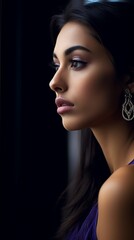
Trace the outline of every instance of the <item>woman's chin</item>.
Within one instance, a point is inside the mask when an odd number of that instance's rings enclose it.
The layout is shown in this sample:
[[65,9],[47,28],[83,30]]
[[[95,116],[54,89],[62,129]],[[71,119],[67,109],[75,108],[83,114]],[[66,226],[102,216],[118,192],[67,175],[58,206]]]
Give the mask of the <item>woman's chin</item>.
[[83,128],[85,128],[79,124],[75,122],[76,123],[70,122],[62,121],[63,127],[68,131],[72,131],[81,130]]

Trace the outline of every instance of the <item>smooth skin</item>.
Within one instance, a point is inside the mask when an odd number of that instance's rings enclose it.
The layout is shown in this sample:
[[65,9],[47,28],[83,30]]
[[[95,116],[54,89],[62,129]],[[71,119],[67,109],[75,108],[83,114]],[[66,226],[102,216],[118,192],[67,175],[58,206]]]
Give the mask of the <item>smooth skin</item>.
[[62,114],[60,114],[64,128],[70,131],[86,128],[90,128],[93,132],[101,147],[111,171],[111,177],[104,183],[99,192],[98,207],[99,215],[98,213],[97,234],[98,240],[130,240],[134,239],[134,166],[128,164],[134,157],[134,122],[128,122],[123,119],[121,113],[122,100],[126,87],[130,88],[131,93],[134,93],[134,83],[128,84],[130,81],[130,76],[123,76],[122,79],[118,79],[114,65],[114,61],[111,55],[108,51],[97,39],[97,35],[92,28],[90,29],[79,23],[73,21],[66,24],[61,30],[57,38],[54,50],[54,57],[53,59],[56,71],[54,76],[50,83],[50,88],[55,92],[56,97],[60,97],[72,103],[73,105],[70,110]]

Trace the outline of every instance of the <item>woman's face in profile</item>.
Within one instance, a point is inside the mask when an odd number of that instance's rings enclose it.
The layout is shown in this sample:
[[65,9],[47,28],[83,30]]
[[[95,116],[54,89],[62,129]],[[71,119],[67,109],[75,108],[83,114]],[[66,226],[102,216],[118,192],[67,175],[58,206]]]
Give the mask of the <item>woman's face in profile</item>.
[[94,31],[79,23],[75,22],[68,22],[61,30],[57,38],[54,50],[53,59],[56,70],[56,72],[50,83],[50,87],[56,93],[56,97],[60,99],[56,101],[57,107],[57,113],[61,116],[63,125],[68,130],[75,130],[85,128],[92,128],[102,124],[108,123],[108,121],[114,120],[115,116],[119,114],[119,106],[122,89],[123,88],[117,79],[116,74],[111,55],[101,43],[96,39]]

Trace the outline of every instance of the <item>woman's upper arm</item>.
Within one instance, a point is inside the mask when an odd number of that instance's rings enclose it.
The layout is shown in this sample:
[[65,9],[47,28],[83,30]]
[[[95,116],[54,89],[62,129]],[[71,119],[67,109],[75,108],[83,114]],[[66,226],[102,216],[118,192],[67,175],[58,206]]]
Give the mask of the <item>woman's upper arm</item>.
[[130,169],[122,168],[114,174],[106,181],[102,187],[99,193],[98,206],[98,213],[97,234],[98,240],[130,240],[134,239],[134,168]]

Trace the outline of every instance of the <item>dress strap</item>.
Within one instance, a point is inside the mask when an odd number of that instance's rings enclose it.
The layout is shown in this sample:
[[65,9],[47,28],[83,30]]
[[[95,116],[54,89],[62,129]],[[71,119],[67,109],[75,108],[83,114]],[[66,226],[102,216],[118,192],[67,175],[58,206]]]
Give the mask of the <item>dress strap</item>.
[[134,164],[134,158],[132,161],[127,164],[130,165]]

